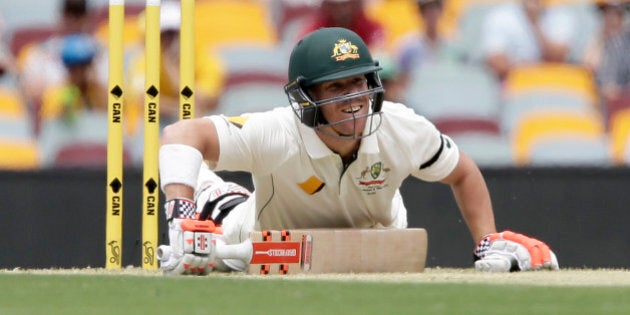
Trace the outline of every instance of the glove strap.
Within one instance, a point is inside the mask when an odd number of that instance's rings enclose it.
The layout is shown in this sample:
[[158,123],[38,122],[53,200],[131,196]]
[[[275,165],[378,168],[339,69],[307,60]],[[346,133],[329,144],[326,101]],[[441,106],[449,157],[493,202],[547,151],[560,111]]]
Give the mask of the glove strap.
[[166,201],[165,206],[165,210],[167,222],[171,222],[174,218],[189,219],[195,218],[196,214],[196,206],[195,202],[189,199],[183,198],[177,198]]
[[[208,201],[204,206],[199,218],[201,220],[212,219],[211,216],[214,209],[218,207],[219,213],[213,220],[217,225],[221,225],[224,218],[238,205],[246,201],[249,196],[241,193],[230,193],[221,196],[211,201]],[[223,203],[220,203],[227,198],[233,196],[237,196]]]

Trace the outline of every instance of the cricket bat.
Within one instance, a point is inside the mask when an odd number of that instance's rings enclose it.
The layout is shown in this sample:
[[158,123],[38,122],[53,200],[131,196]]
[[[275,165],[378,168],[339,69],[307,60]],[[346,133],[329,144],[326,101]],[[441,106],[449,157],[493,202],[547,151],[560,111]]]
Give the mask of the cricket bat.
[[250,234],[250,239],[244,243],[232,245],[216,244],[216,257],[223,259],[237,259],[249,261],[248,272],[252,274],[312,274],[335,273],[367,273],[420,272],[424,270],[427,254],[427,231],[421,228],[410,229],[302,229],[275,231],[255,231]]

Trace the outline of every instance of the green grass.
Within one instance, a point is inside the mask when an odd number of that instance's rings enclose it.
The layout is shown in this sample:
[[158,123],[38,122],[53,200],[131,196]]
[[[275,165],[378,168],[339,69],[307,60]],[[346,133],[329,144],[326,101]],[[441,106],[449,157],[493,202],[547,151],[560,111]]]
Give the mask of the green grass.
[[176,277],[113,275],[64,275],[0,274],[0,315],[71,314],[167,314],[171,315],[218,314],[406,314],[630,314],[630,287],[582,287],[469,284],[396,283],[302,280],[290,280],[279,278],[268,279],[237,277]]

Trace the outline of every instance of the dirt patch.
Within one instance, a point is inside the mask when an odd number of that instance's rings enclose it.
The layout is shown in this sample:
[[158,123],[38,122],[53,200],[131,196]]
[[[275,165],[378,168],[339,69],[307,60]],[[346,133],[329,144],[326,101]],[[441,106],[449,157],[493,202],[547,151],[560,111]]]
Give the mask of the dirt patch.
[[[630,286],[630,270],[610,269],[563,269],[559,271],[538,271],[507,273],[496,273],[478,272],[473,269],[428,268],[422,273],[356,274],[303,274],[280,276],[269,276],[251,275],[239,273],[212,273],[207,277],[249,279],[321,280],[330,281],[357,281],[407,283],[453,283],[527,285],[552,286]],[[53,274],[72,275],[157,276],[163,276],[160,271],[147,271],[139,268],[131,267],[118,270],[108,270],[101,268],[69,269],[28,269],[0,270],[0,275],[5,274]]]

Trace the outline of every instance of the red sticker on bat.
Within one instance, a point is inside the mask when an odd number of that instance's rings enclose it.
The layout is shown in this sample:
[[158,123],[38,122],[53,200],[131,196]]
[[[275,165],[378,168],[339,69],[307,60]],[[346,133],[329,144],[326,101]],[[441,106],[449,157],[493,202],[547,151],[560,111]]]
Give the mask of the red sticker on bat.
[[253,245],[253,254],[251,264],[269,264],[292,263],[300,263],[301,249],[301,242],[255,242]]

